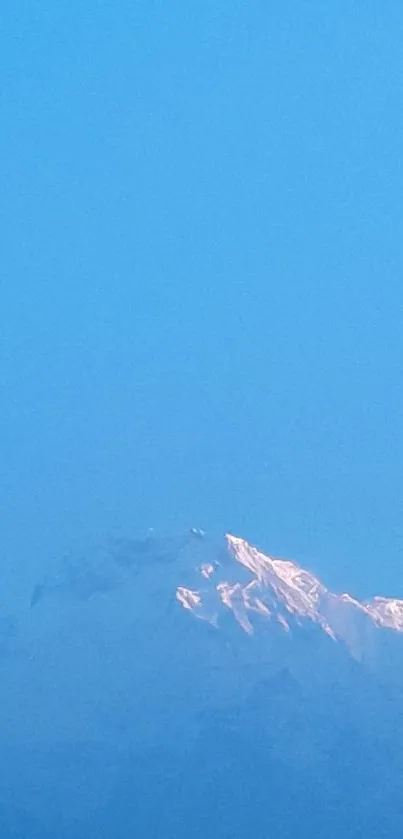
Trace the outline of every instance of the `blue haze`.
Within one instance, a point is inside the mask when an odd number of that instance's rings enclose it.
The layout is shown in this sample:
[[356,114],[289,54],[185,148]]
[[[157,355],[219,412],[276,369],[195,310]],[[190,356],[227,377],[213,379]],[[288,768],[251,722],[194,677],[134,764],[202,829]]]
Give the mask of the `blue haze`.
[[91,544],[114,532],[132,534],[152,526],[164,531],[194,524],[212,530],[232,529],[275,553],[301,559],[337,588],[402,595],[402,378],[403,10],[401,3],[299,2],[171,2],[3,0],[0,16],[1,117],[0,472],[1,537],[5,574],[24,594],[40,571],[77,541]]

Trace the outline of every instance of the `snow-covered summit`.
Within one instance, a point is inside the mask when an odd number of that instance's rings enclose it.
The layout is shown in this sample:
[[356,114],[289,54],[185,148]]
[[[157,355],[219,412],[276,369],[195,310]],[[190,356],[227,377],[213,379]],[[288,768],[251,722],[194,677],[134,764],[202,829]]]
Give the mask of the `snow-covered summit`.
[[[374,777],[367,779],[360,812],[365,814],[368,801],[374,800],[374,819],[378,811],[378,789],[385,791],[384,812],[400,813],[403,742],[402,709],[403,601],[377,597],[367,603],[329,590],[317,576],[294,562],[271,557],[240,537],[229,534],[215,540],[196,528],[173,537],[160,538],[150,531],[143,539],[113,541],[92,555],[63,561],[47,579],[39,579],[30,599],[14,620],[0,620],[0,663],[2,695],[0,772],[4,780],[0,803],[20,806],[48,824],[50,798],[56,824],[65,814],[67,796],[70,819],[90,819],[123,783],[123,796],[138,812],[152,787],[156,796],[175,766],[173,785],[162,797],[170,804],[174,790],[185,790],[177,809],[181,819],[185,802],[199,801],[202,815],[212,789],[210,780],[216,772],[218,795],[238,777],[237,799],[245,788],[249,792],[259,788],[259,808],[274,807],[280,793],[282,815],[308,782],[312,804],[317,801],[318,782],[332,815],[354,787],[354,808],[361,791],[361,776],[374,768]],[[177,835],[176,828],[169,832],[162,828],[148,836]],[[302,812],[309,814],[315,807],[301,799]],[[204,798],[190,782],[197,775]],[[38,784],[48,790],[47,797],[37,797]],[[355,838],[361,833],[345,833],[343,824],[337,833]],[[378,826],[372,837],[384,835]],[[397,781],[390,795],[391,776]],[[87,835],[101,835],[94,827]]]
[[[199,579],[197,587],[191,588],[181,585],[177,586],[177,598],[179,603],[196,617],[206,620],[218,627],[225,610],[230,610],[235,619],[250,636],[261,627],[262,621],[279,625],[287,632],[297,625],[315,624],[333,639],[344,642],[357,659],[364,655],[366,638],[373,629],[385,629],[403,632],[403,601],[378,597],[364,603],[347,594],[336,594],[325,587],[317,577],[294,562],[272,558],[241,538],[227,533],[225,537],[227,559],[232,559],[233,567],[212,558],[194,567]],[[246,579],[236,571],[237,566],[248,571]]]
[[373,649],[374,640],[381,630],[391,634],[403,632],[403,601],[378,597],[363,603],[346,593],[340,594],[331,591],[312,573],[294,562],[272,557],[238,536],[227,534],[221,539],[212,539],[202,530],[194,528],[175,537],[159,538],[151,531],[145,539],[116,542],[95,562],[64,563],[55,576],[45,584],[37,584],[30,603],[34,606],[50,596],[66,601],[106,597],[117,589],[125,588],[128,607],[133,615],[145,615],[147,620],[156,619],[165,604],[175,600],[177,609],[183,609],[191,616],[209,623],[218,630],[228,630],[228,619],[250,636],[266,634],[277,629],[291,634],[298,629],[316,628],[336,642],[341,642],[356,659],[366,658]]

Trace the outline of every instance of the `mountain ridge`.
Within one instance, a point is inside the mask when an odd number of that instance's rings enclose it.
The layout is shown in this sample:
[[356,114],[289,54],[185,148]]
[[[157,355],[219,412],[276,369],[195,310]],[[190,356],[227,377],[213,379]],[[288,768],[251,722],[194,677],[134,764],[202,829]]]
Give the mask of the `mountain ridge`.
[[346,592],[339,595],[323,584],[317,575],[292,560],[274,558],[243,538],[227,532],[221,539],[211,539],[202,529],[192,528],[177,537],[159,538],[152,531],[143,539],[123,540],[111,544],[100,561],[65,561],[49,581],[37,583],[32,594],[31,607],[36,607],[51,595],[62,599],[68,596],[86,601],[130,584],[133,576],[142,578],[144,595],[151,607],[157,595],[152,592],[161,588],[158,598],[175,598],[177,605],[188,613],[218,629],[229,613],[245,633],[251,636],[265,623],[269,625],[278,624],[284,632],[291,632],[293,627],[316,626],[334,641],[343,643],[354,657],[360,660],[365,657],[371,636],[375,639],[379,631],[403,636],[403,600],[378,596],[362,601]]
[[[403,600],[378,596],[366,601],[360,601],[346,593],[339,595],[331,591],[313,574],[295,562],[273,558],[239,537],[228,533],[225,537],[228,553],[238,564],[250,571],[251,579],[247,582],[229,582],[217,562],[205,562],[198,566],[202,585],[194,590],[180,585],[177,590],[177,599],[182,606],[196,616],[218,626],[220,606],[232,610],[235,618],[246,633],[254,634],[253,615],[257,613],[262,618],[279,622],[285,631],[290,631],[290,619],[312,621],[332,638],[346,643],[353,655],[361,657],[356,641],[351,635],[357,632],[359,621],[375,628],[392,630],[399,633],[403,632]],[[215,608],[211,607],[215,599]]]
[[17,806],[22,818],[34,819],[26,838],[40,834],[79,839],[86,835],[110,838],[131,834],[174,839],[210,835],[235,839],[248,834],[252,808],[258,837],[277,835],[293,839],[303,822],[307,836],[360,838],[382,839],[403,825],[401,788],[403,783],[402,663],[403,651],[398,601],[379,598],[363,604],[348,595],[332,593],[313,573],[288,560],[275,559],[231,533],[218,540],[195,528],[173,537],[161,538],[150,532],[144,539],[113,541],[93,556],[63,560],[49,577],[36,583],[31,600],[12,623],[5,621],[0,656],[2,711],[0,722],[0,819]]

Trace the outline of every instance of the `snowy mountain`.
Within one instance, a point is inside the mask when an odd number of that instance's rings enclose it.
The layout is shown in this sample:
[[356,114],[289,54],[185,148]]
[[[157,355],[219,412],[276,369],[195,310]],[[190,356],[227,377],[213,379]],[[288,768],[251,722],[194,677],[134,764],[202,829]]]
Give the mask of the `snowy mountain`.
[[217,541],[196,528],[175,538],[157,538],[152,532],[143,539],[112,542],[94,556],[61,563],[49,579],[39,581],[25,610],[11,619],[5,612],[0,623],[2,710],[0,721],[0,816],[7,827],[4,839],[10,836],[110,837],[115,836],[179,837],[220,836],[365,836],[379,839],[403,827],[403,684],[403,601],[379,598],[363,603],[346,594],[332,593],[315,575],[292,562],[272,558],[240,538],[229,534]]
[[[293,624],[303,625],[304,620],[315,624],[336,641],[343,641],[352,654],[359,658],[365,656],[367,636],[374,628],[389,629],[399,632],[403,632],[403,601],[378,597],[368,602],[360,602],[347,594],[337,595],[328,590],[314,575],[292,562],[271,558],[243,540],[228,533],[225,538],[228,557],[234,560],[233,568],[226,562],[216,558],[214,550],[206,553],[206,561],[196,567],[201,579],[199,587],[194,590],[179,585],[177,589],[177,598],[182,605],[196,616],[218,626],[223,607],[231,610],[236,620],[248,634],[254,634],[254,616],[279,623],[285,631],[290,631]],[[247,569],[247,578],[241,573],[241,569]]]

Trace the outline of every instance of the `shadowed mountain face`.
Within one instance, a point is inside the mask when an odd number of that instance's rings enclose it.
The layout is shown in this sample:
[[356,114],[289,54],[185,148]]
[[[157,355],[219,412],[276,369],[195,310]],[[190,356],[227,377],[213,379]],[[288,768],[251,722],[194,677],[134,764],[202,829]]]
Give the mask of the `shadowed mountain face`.
[[111,544],[96,558],[63,563],[50,580],[39,580],[25,611],[13,617],[3,614],[0,624],[0,659],[2,694],[0,769],[0,814],[3,839],[55,836],[68,838],[129,836],[144,837],[230,837],[259,836],[387,837],[403,827],[403,616],[402,602],[378,598],[366,603],[330,592],[314,575],[291,562],[273,559],[231,534],[215,542],[196,529],[172,539],[149,538]]

